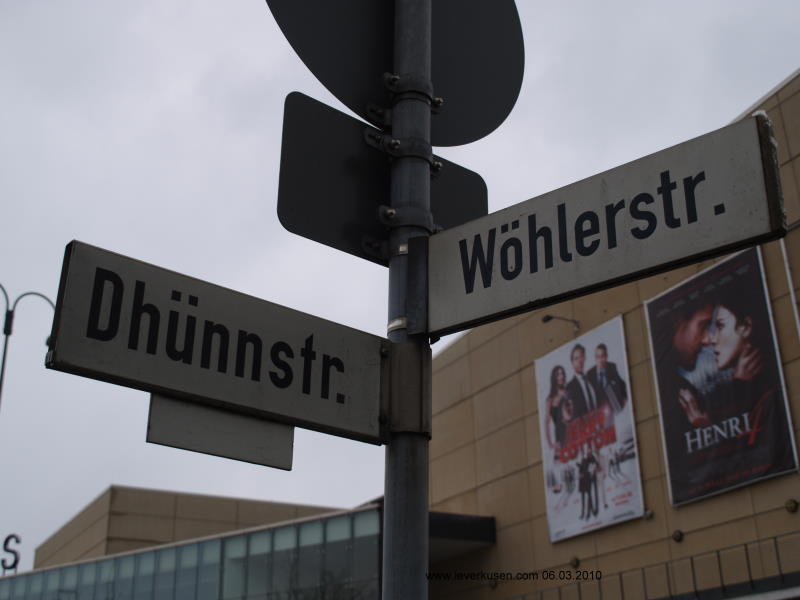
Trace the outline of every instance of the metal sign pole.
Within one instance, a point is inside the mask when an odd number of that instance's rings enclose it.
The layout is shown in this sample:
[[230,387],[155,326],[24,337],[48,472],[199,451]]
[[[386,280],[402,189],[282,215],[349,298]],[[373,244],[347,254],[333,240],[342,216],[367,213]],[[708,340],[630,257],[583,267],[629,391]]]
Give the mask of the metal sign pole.
[[[409,260],[409,238],[429,235],[429,231],[413,216],[429,212],[431,162],[419,156],[419,148],[430,147],[431,87],[431,0],[397,0],[395,4],[395,20],[394,73],[386,84],[396,93],[392,112],[392,144],[397,150],[410,149],[393,160],[391,171],[391,211],[400,226],[392,228],[390,243],[388,318],[388,338],[395,343],[413,343],[425,361],[431,360],[426,333],[412,335],[408,328],[410,310],[427,303],[427,298],[411,297],[426,294],[427,265],[425,261]],[[425,600],[429,597],[426,575],[428,560],[428,436],[422,433],[400,431],[393,429],[386,447],[382,595],[383,600]],[[401,398],[405,402],[416,402],[424,406],[423,393],[415,397]],[[418,373],[420,381],[429,386],[431,382]],[[423,415],[423,419],[430,423],[430,415]],[[419,363],[419,371],[425,366]]]

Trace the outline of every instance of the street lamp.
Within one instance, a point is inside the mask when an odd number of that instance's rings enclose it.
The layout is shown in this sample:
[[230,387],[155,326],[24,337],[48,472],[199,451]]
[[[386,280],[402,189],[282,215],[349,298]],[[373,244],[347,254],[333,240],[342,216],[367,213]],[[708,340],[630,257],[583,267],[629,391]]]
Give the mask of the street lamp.
[[569,318],[548,314],[547,314],[542,317],[542,322],[546,323],[552,320],[560,320],[572,323],[573,324],[574,332],[577,333],[580,329],[580,322],[577,320]]
[[2,362],[0,364],[0,401],[2,397],[2,392],[9,339],[13,329],[13,321],[15,312],[17,305],[22,298],[29,296],[37,296],[43,299],[55,310],[55,305],[48,297],[38,292],[32,291],[25,292],[21,294],[14,300],[13,304],[10,303],[9,297],[4,287],[0,283],[0,289],[5,300],[5,317],[3,331],[5,337],[3,348]]

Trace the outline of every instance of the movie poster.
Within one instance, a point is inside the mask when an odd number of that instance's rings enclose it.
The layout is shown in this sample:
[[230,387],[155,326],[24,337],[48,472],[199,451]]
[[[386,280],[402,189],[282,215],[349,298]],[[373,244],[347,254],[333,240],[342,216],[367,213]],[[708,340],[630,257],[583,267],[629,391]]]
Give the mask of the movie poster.
[[555,542],[643,515],[643,504],[628,367],[626,356],[622,318],[617,317],[539,359],[535,362],[547,514],[551,541]]
[[797,460],[781,367],[759,250],[752,248],[712,267],[647,302],[646,309],[672,504],[681,504],[797,469]]

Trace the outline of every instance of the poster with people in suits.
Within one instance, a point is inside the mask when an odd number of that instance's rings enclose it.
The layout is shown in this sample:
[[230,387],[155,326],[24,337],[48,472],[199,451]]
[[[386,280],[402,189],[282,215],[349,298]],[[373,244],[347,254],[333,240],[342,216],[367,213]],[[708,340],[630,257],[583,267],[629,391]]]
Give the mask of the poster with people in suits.
[[644,510],[627,360],[622,317],[617,317],[536,360],[535,366],[548,522],[551,542],[555,542],[616,523],[641,516]]
[[759,248],[751,248],[713,266],[645,303],[658,400],[662,434],[672,504],[679,505],[797,469],[797,457],[781,366]]

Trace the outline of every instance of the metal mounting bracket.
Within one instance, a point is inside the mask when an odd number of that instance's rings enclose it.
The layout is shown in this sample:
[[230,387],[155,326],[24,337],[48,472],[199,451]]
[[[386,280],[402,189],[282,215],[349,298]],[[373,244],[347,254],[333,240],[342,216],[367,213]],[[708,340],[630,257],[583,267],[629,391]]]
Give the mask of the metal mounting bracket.
[[381,223],[390,227],[411,226],[422,228],[432,234],[435,230],[435,226],[432,213],[428,210],[417,207],[403,207],[393,208],[382,204],[378,209],[378,217]]
[[432,104],[433,101],[433,86],[430,80],[408,74],[404,74],[384,73],[383,79],[385,85],[393,95],[393,102],[403,99],[412,98],[422,100]]
[[391,343],[389,349],[388,429],[393,433],[404,432],[421,433],[431,438],[431,351],[429,347],[411,342]]
[[423,159],[428,162],[433,173],[437,173],[442,169],[443,163],[432,155],[432,146],[424,140],[419,138],[395,138],[388,134],[382,133],[374,129],[370,128],[364,130],[364,140],[368,145],[385,153],[394,158],[400,158],[411,157]]

